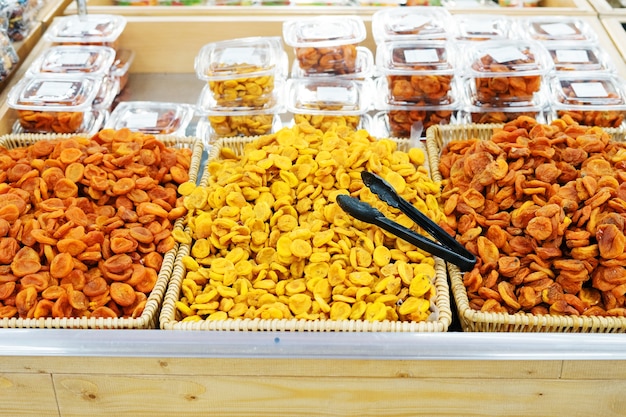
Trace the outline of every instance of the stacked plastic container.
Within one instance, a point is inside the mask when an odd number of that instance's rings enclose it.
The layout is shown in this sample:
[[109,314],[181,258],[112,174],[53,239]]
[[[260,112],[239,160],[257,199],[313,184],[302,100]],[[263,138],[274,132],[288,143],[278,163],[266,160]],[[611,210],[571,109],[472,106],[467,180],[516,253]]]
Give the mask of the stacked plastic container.
[[295,57],[291,70],[291,76],[287,84],[286,104],[288,112],[293,115],[292,123],[307,123],[313,127],[325,131],[334,126],[347,126],[354,129],[368,129],[371,123],[368,112],[372,109],[373,95],[373,57],[371,51],[360,44],[366,37],[365,24],[359,16],[319,16],[308,18],[299,18],[286,21],[283,26],[283,38],[285,43],[293,48]]
[[626,113],[626,80],[618,76],[606,53],[598,43],[593,29],[584,21],[575,17],[531,17],[522,21],[521,31],[530,39],[540,42],[547,50],[555,68],[549,82],[549,91],[550,119],[568,117],[582,125],[615,128],[622,127]]
[[198,78],[206,82],[196,106],[199,113],[205,117],[197,125],[197,135],[209,143],[223,137],[264,135],[277,130],[281,125],[280,115],[283,111],[284,86],[288,62],[280,37],[251,37],[211,43],[203,46],[195,60],[195,69]]
[[451,22],[451,16],[447,10],[438,7],[426,8],[396,8],[380,10],[373,15],[372,30],[377,47],[376,54],[376,66],[378,74],[375,106],[378,111],[375,118],[379,136],[408,137],[421,137],[428,127],[437,124],[447,124],[453,122],[457,111],[460,107],[456,57],[458,53],[453,42],[449,40],[450,34],[448,28]]
[[7,101],[9,106],[17,111],[18,119],[13,128],[13,133],[93,133],[102,127],[115,98],[120,91],[120,82],[126,75],[119,72],[119,57],[116,49],[117,39],[124,29],[126,21],[122,16],[98,15],[89,15],[85,20],[79,20],[78,16],[69,16],[55,19],[46,36],[54,45],[38,56],[29,68],[24,78],[15,85],[9,93]]

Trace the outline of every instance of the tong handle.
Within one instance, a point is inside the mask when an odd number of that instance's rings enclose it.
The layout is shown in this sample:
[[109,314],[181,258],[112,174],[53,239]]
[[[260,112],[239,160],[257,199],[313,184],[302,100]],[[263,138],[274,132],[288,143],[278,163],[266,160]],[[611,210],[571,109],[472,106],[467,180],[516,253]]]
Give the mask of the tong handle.
[[403,226],[385,217],[380,211],[368,204],[348,195],[337,195],[337,202],[342,209],[357,219],[378,226],[423,250],[428,252],[458,266],[464,272],[472,269],[476,263],[476,259],[473,254],[469,253],[469,257],[459,253],[447,247],[429,239],[410,229]]

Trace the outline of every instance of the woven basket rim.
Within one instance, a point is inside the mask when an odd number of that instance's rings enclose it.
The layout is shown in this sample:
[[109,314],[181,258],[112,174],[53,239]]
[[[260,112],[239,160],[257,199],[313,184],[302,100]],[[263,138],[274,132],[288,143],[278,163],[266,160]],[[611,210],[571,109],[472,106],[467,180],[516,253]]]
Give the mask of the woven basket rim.
[[[0,319],[0,328],[34,328],[67,329],[145,329],[158,327],[157,319],[162,305],[162,301],[170,279],[179,245],[177,243],[174,248],[163,255],[163,261],[155,286],[148,296],[145,307],[141,315],[135,318],[87,318],[83,317],[26,319],[20,318],[6,318]],[[168,145],[184,145],[192,148],[192,155],[189,172],[189,180],[196,182],[202,157],[202,141],[195,137],[190,137],[163,135],[154,135],[157,139]],[[28,145],[36,141],[45,140],[68,139],[74,137],[85,137],[89,135],[73,134],[9,134],[0,136],[0,146],[11,148]]]
[[[626,317],[600,316],[574,316],[540,315],[523,312],[513,314],[489,312],[482,312],[471,308],[460,270],[456,266],[448,264],[448,269],[452,294],[455,300],[459,319],[464,330],[475,331],[482,331],[497,330],[501,327],[518,329],[517,331],[570,331],[593,332],[617,332],[626,331]],[[427,145],[429,152],[431,171],[433,179],[441,181],[442,177],[438,167],[443,135],[448,134],[477,132],[481,134],[490,134],[494,129],[502,127],[504,124],[473,124],[462,126],[433,126],[427,130]],[[603,129],[612,136],[624,135],[624,129]]]
[[[384,321],[371,323],[363,320],[315,320],[293,319],[232,319],[196,322],[184,322],[176,319],[176,308],[175,304],[179,299],[182,284],[185,274],[182,258],[190,253],[190,244],[180,244],[175,267],[163,303],[160,316],[160,327],[165,330],[217,330],[264,331],[269,330],[292,331],[338,331],[373,332],[446,332],[452,320],[449,285],[445,263],[440,259],[435,257],[435,278],[436,296],[435,305],[438,311],[438,316],[435,321],[417,322]],[[257,136],[221,138],[212,145],[208,160],[215,160],[219,155],[222,147],[229,146],[240,148],[255,140]],[[199,185],[205,185],[208,180],[208,175],[206,169],[199,181]],[[409,139],[389,138],[400,144],[409,144]]]

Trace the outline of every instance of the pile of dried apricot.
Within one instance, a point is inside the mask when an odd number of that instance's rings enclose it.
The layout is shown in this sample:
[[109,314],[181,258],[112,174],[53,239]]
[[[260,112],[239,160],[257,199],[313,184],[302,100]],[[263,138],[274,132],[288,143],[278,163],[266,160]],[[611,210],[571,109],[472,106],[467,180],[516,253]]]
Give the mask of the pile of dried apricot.
[[478,259],[477,266],[463,277],[471,307],[477,310],[493,312],[599,316],[626,316],[626,235],[626,144],[610,140],[609,134],[599,127],[585,127],[558,119],[547,126],[527,117],[522,117],[495,130],[490,140],[454,140],[443,148],[439,166],[443,179],[442,199],[447,220],[444,224]]
[[91,317],[136,317],[140,315],[157,280],[164,254],[176,246],[171,231],[174,220],[184,215],[187,211],[177,193],[178,184],[188,181],[192,150],[168,148],[154,136],[122,130],[103,130],[91,138],[76,137],[67,139],[41,140],[27,146],[8,149],[0,147],[0,318]]
[[389,139],[375,140],[365,131],[335,125],[323,132],[304,122],[248,143],[241,157],[229,148],[222,148],[220,158],[209,162],[206,185],[183,184],[179,188],[188,212],[186,219],[189,233],[174,234],[179,242],[190,244],[190,255],[183,258],[186,271],[181,287],[181,298],[176,304],[182,320],[187,321],[257,318],[267,319],[424,321],[433,317],[436,290],[433,284],[435,276],[434,257],[375,226],[358,221],[344,212],[335,201],[338,194],[351,194],[375,206],[387,216],[408,227],[414,226],[408,217],[379,200],[362,182],[359,172],[366,170],[377,173],[393,185],[400,194],[436,221],[443,221],[443,214],[438,205],[439,184],[431,180],[424,165],[424,153],[416,147],[407,152],[398,150],[397,143]]

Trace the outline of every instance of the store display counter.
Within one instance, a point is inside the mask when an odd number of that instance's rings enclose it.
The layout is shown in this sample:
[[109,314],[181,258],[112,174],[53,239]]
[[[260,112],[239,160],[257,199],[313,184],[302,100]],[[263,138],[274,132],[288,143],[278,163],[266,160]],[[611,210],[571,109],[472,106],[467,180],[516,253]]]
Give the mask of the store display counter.
[[[234,332],[141,330],[0,329],[0,414],[15,417],[81,417],[88,416],[151,417],[210,415],[225,416],[455,416],[597,416],[622,417],[626,408],[626,336],[617,334],[497,333],[376,333]],[[249,36],[278,36],[286,14],[246,15],[226,14],[210,16],[127,16],[128,24],[121,38],[121,44],[137,53],[128,87],[127,98],[194,102],[203,84],[193,74],[193,59],[202,45],[215,40]],[[620,41],[612,31],[621,21],[600,20],[591,15],[586,17],[624,77],[626,72]],[[0,134],[10,133],[16,115],[6,106],[7,87],[0,94]],[[49,44],[38,41],[8,85],[16,83],[32,60]],[[365,46],[374,49],[371,33]]]
[[[92,13],[111,13],[129,16],[168,16],[203,15],[207,16],[216,15],[227,15],[239,17],[243,15],[268,16],[286,16],[319,14],[322,9],[324,14],[354,14],[367,17],[382,7],[375,6],[356,7],[334,6],[330,7],[324,6],[186,6],[117,6],[114,0],[90,0],[88,4],[88,10]],[[496,4],[488,1],[483,4],[477,0],[464,0],[451,3],[445,6],[453,13],[498,13],[510,15],[530,15],[555,13],[561,15],[592,15],[596,13],[594,7],[586,0],[542,0],[538,2],[537,7],[500,7]],[[65,11],[66,14],[76,14],[76,4],[70,4]]]

